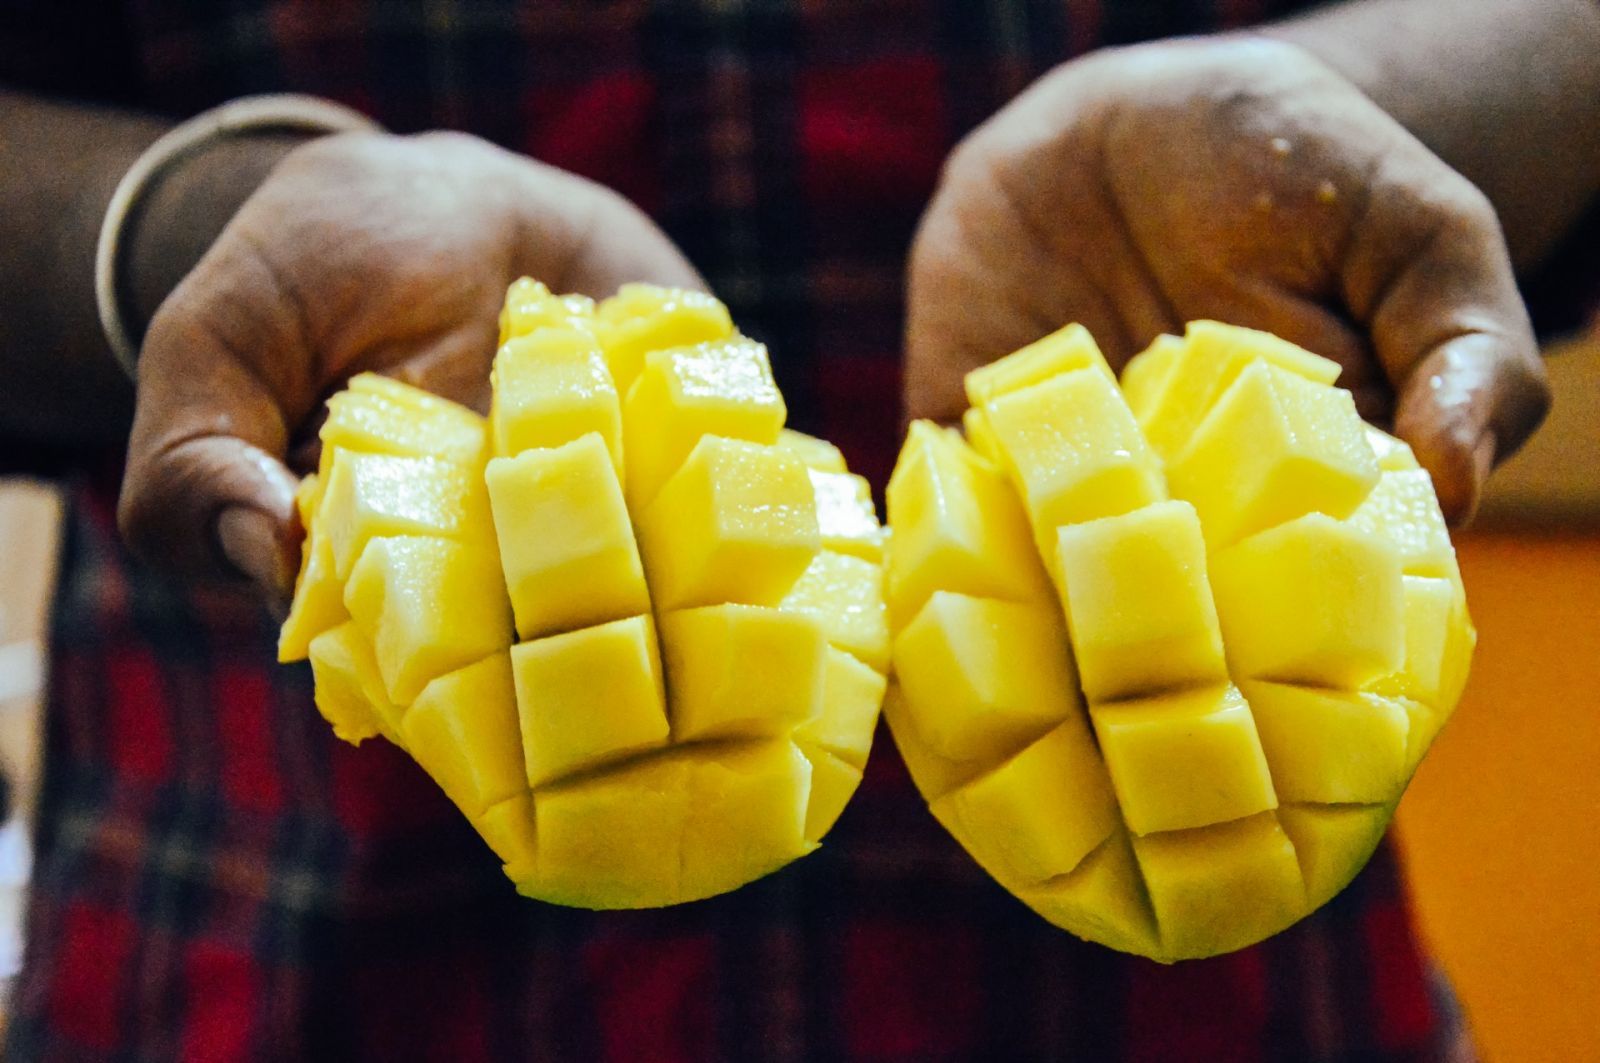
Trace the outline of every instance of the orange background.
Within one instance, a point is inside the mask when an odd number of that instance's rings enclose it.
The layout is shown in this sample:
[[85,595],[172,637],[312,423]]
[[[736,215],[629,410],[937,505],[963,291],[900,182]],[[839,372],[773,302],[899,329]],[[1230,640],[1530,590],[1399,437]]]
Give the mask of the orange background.
[[1483,529],[1458,540],[1470,605],[1481,636],[1466,696],[1422,766],[1399,809],[1399,833],[1409,862],[1416,910],[1425,935],[1457,987],[1487,1063],[1584,1063],[1600,1060],[1600,342],[1556,354],[1549,363],[1558,398],[1549,426],[1496,480]]

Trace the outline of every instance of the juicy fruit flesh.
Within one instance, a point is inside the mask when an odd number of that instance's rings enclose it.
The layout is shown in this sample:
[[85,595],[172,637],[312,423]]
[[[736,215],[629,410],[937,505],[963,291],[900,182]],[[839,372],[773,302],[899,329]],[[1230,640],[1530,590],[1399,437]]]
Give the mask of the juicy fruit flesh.
[[662,906],[725,892],[814,850],[859,786],[885,691],[890,653],[881,532],[865,481],[850,474],[835,447],[789,430],[764,347],[734,332],[725,308],[709,296],[631,284],[598,305],[522,279],[507,294],[489,418],[385,378],[364,373],[330,401],[322,465],[297,498],[307,537],[295,599],[280,637],[280,659],[311,658],[319,710],[347,742],[381,735],[408,751],[467,815],[525,895],[591,908]]
[[1430,482],[1405,444],[1360,422],[1333,364],[1268,334],[1198,321],[1181,337],[1163,337],[1128,364],[1120,392],[1087,332],[1073,325],[969,376],[965,434],[914,424],[890,485],[889,597],[896,679],[883,710],[913,777],[934,813],[992,876],[1049,920],[1083,937],[1168,962],[1238,949],[1289,926],[1340,891],[1372,853],[1410,776],[1459,697],[1475,640],[1453,551]]

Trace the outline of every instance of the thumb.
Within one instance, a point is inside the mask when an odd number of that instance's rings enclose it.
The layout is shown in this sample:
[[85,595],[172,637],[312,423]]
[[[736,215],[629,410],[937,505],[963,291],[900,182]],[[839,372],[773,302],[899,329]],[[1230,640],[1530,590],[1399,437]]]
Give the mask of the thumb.
[[1431,473],[1444,515],[1455,525],[1471,520],[1491,467],[1513,454],[1543,419],[1551,399],[1530,321],[1517,289],[1511,264],[1493,207],[1464,179],[1449,171],[1447,180],[1434,179],[1437,199],[1419,205],[1415,195],[1376,191],[1366,230],[1354,242],[1346,282],[1354,287],[1350,305],[1370,324],[1375,350],[1398,396],[1394,430],[1413,447],[1421,464]]
[[216,321],[230,332],[248,328],[249,316],[235,303],[232,316],[207,313],[211,300],[187,299],[182,285],[152,323],[140,361],[136,412],[119,506],[119,525],[130,548],[154,564],[191,578],[246,577],[271,598],[286,599],[292,589],[300,538],[293,502],[297,481],[283,463],[289,436],[282,402],[261,369],[244,363],[234,352],[274,350],[270,334],[242,338],[217,331]]

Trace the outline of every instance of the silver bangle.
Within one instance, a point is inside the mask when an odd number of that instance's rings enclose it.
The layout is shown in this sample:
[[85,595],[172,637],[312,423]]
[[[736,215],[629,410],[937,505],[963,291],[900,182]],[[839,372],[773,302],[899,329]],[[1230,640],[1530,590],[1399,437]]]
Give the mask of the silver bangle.
[[138,344],[127,327],[120,281],[123,239],[129,216],[160,175],[216,139],[248,133],[276,131],[328,134],[351,131],[372,131],[382,128],[355,110],[322,98],[296,94],[271,94],[241,98],[202,112],[169,130],[148,147],[121,178],[112,195],[100,229],[96,251],[94,281],[97,309],[102,331],[114,357],[131,378],[137,379]]

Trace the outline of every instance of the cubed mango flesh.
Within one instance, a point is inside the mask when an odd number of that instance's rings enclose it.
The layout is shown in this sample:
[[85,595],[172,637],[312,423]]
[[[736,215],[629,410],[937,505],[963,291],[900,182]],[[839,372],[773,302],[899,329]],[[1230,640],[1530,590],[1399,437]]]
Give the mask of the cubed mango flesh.
[[1341,519],[1348,516],[1364,501],[1379,478],[1378,468],[1350,393],[1318,384],[1262,361],[1245,368],[1196,430],[1189,444],[1167,468],[1174,496],[1191,501],[1205,525],[1208,543],[1214,549],[1308,513],[1317,512]]
[[828,646],[820,625],[812,618],[767,607],[726,604],[664,613],[660,619],[661,646],[671,710],[672,732],[675,740],[784,735],[821,715]]
[[486,465],[485,476],[503,570],[519,638],[530,639],[649,611],[650,601],[638,548],[615,469],[599,433],[591,433],[555,449],[528,449],[513,458],[495,458]]
[[322,462],[296,493],[305,539],[303,564],[280,647],[285,660],[310,655],[317,704],[339,737],[355,742],[380,734],[410,752],[477,829],[522,894],[592,908],[661,906],[723,893],[804,855],[820,844],[861,782],[886,688],[889,653],[883,537],[868,487],[830,443],[783,428],[785,409],[762,346],[735,334],[725,307],[705,294],[632,284],[598,306],[524,278],[511,285],[502,313],[488,419],[393,379],[362,373],[329,402]]
[[735,338],[688,347],[651,352],[626,396],[626,444],[629,457],[626,482],[627,503],[635,511],[644,511],[706,434],[764,444],[775,444],[786,417],[785,403],[775,384],[764,346],[744,337]]
[[889,625],[884,598],[884,574],[881,566],[854,556],[821,549],[779,604],[780,609],[811,618],[819,625],[830,644],[848,652],[880,672],[887,671],[890,652]]
[[894,645],[894,669],[906,699],[910,716],[923,742],[949,760],[996,760],[1018,750],[1064,720],[1082,717],[1083,704],[1066,646],[1065,632],[1056,610],[1049,603],[1012,603],[941,591],[931,597],[915,619],[897,634]]
[[1296,374],[1322,385],[1330,385],[1339,377],[1339,365],[1268,333],[1210,321],[1193,321],[1186,327],[1183,350],[1175,357],[1152,397],[1141,400],[1140,425],[1151,446],[1166,460],[1173,460],[1187,445],[1192,434],[1228,387],[1252,364],[1265,363]]
[[592,327],[600,340],[612,376],[620,392],[625,395],[642,368],[650,352],[725,339],[734,334],[733,324],[725,306],[708,294],[643,284],[625,284],[612,296],[600,302],[596,308]]
[[511,619],[502,574],[491,550],[456,541],[424,536],[398,536],[371,539],[352,570],[345,591],[345,603],[355,624],[372,643],[388,697],[398,705],[408,705],[430,680],[509,646],[511,639]]
[[623,474],[621,401],[598,343],[591,332],[574,328],[543,328],[507,341],[496,355],[493,372],[494,396],[489,422],[496,455],[512,458],[531,448],[556,448],[591,433],[598,434],[619,477]]
[[808,472],[798,459],[776,447],[705,435],[644,512],[635,515],[644,564],[658,612],[721,603],[777,605],[805,571],[821,546],[814,497]]
[[1074,322],[994,362],[970,371],[965,380],[966,395],[973,407],[980,408],[1000,397],[1023,389],[1068,372],[1081,369],[1094,369],[1114,382],[1115,378],[1091,334],[1081,325]]
[[945,589],[973,596],[1015,601],[1046,600],[1051,594],[1045,571],[1033,549],[1026,516],[995,467],[977,456],[957,434],[922,420],[912,424],[904,450],[887,487],[886,498],[891,527],[899,529],[888,557],[888,600],[896,625],[910,622],[935,590]]
[[1147,445],[1112,378],[1096,369],[1077,369],[1000,396],[982,405],[1002,454],[1002,462],[1023,501],[1041,543],[1053,542],[1057,527],[1126,512],[1167,498],[1159,462]]
[[961,837],[976,860],[1000,880],[1025,886],[1038,885],[1070,873],[1119,826],[1116,803],[1082,714],[1070,716],[1057,727],[985,775],[931,802],[930,808],[938,818]]
[[308,653],[315,682],[315,705],[340,739],[356,744],[382,733],[399,744],[398,722],[401,711],[387,698],[370,642],[352,623],[347,621],[320,634],[310,641]]
[[1143,507],[1128,513],[1059,528],[1057,545],[1063,604],[1083,691],[1095,703],[1151,694],[1168,689],[1224,681],[1227,676],[1221,633],[1206,571],[1205,549],[1199,520],[1189,503],[1174,501]]
[[1404,653],[1404,598],[1399,557],[1384,541],[1321,514],[1312,514],[1257,534],[1210,557],[1212,584],[1231,670],[1244,677],[1353,689],[1400,668]]
[[1401,793],[1461,694],[1475,638],[1454,556],[1428,477],[1404,442],[1359,422],[1351,396],[1333,386],[1340,366],[1276,337],[1215,322],[1192,322],[1183,337],[1161,336],[1126,366],[1117,391],[1081,330],[1067,329],[969,375],[965,440],[927,424],[913,426],[889,485],[888,569],[894,673],[881,709],[911,776],[937,818],[993,877],[1046,919],[1090,940],[1166,962],[1236,950],[1283,929],[1343,889],[1371,853]]
[[1250,708],[1237,688],[1226,684],[1151,698],[1090,707],[1095,731],[1127,827],[1137,835],[1202,827],[1241,818],[1277,807],[1274,782]]
[[821,542],[824,549],[857,556],[871,562],[880,562],[882,557],[882,534],[867,481],[856,474],[827,472],[810,469]]
[[517,703],[510,660],[503,651],[431,681],[406,711],[399,726],[406,747],[452,801],[470,817],[528,790],[521,748]]
[[528,786],[536,787],[601,762],[665,744],[670,733],[660,655],[653,618],[642,615],[521,643],[512,648],[510,654]]
[[369,541],[380,536],[436,536],[481,543],[489,534],[488,508],[480,471],[432,459],[340,451],[335,452],[320,508],[319,531],[332,547],[335,570],[340,580],[349,579],[351,570]]
[[838,448],[825,440],[785,427],[779,433],[776,445],[797,457],[810,469],[823,472],[843,473],[848,471],[844,456]]
[[1404,772],[1409,721],[1405,708],[1396,702],[1371,694],[1246,680],[1244,687],[1279,794],[1284,801],[1346,804],[1383,803],[1395,798],[1408,780]]

